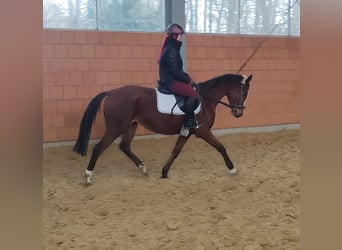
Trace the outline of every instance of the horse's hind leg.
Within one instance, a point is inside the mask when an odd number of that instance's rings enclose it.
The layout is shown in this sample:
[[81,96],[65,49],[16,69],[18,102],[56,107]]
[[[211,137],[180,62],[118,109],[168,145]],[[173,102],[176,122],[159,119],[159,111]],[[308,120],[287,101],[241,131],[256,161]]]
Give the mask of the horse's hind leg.
[[99,157],[104,151],[107,147],[111,145],[112,143],[120,134],[116,133],[107,130],[105,134],[98,144],[96,144],[93,149],[91,158],[89,162],[88,166],[86,170],[86,182],[87,184],[91,184],[92,183],[91,179],[90,179],[94,169],[96,162]]
[[138,123],[135,121],[131,123],[127,130],[123,133],[121,143],[120,141],[119,147],[135,164],[135,165],[141,169],[143,174],[147,175],[147,170],[144,164],[131,150],[131,143],[135,134],[137,127]]
[[162,169],[162,178],[168,178],[168,172],[170,168],[170,167],[173,162],[177,157],[181,151],[183,147],[187,141],[189,137],[179,136],[177,140],[176,144],[172,152],[171,156],[167,162]]

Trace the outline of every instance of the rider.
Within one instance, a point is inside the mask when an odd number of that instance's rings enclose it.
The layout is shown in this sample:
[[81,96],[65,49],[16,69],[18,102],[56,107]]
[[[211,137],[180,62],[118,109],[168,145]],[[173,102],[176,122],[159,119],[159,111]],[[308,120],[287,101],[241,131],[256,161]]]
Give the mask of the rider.
[[183,71],[183,62],[182,58],[180,54],[180,49],[182,45],[182,38],[185,33],[184,28],[180,25],[176,23],[170,23],[167,28],[167,35],[162,46],[158,62],[159,64],[159,72],[160,84],[161,84],[175,94],[187,97],[185,103],[185,115],[184,128],[197,128],[200,126],[195,118],[194,111],[196,103],[197,103],[198,95],[193,87],[194,83],[191,78],[187,73]]

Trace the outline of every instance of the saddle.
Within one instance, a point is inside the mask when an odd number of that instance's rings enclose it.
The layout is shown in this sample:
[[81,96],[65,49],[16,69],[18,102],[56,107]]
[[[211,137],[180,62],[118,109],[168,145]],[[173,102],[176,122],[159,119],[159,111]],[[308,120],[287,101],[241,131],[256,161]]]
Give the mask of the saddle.
[[[184,106],[186,98],[186,97],[176,94],[173,93],[166,87],[158,81],[157,88],[156,86],[157,105],[158,111],[162,113],[176,115],[183,115],[185,114],[184,110]],[[195,107],[194,113],[197,114],[201,111],[201,103],[199,99],[196,104],[196,109]]]

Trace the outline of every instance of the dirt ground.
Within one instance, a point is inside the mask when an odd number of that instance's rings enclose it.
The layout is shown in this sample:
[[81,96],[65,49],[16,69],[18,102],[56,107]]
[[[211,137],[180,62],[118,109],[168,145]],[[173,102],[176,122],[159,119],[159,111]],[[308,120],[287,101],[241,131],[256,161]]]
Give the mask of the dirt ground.
[[140,139],[133,142],[133,150],[146,164],[150,176],[143,176],[131,161],[118,149],[117,144],[112,144],[99,159],[93,175],[94,185],[85,186],[84,171],[90,156],[82,157],[72,152],[72,146],[64,146],[44,149],[44,183],[43,188],[44,210],[44,249],[78,249],[101,250],[118,249],[123,250],[168,249],[172,250],[207,249],[257,250],[262,249],[299,249],[299,215],[300,187],[299,154],[299,130],[283,130],[278,132],[229,134],[217,137],[225,145],[229,155],[239,172],[237,176],[230,175],[220,154],[213,148],[201,140],[194,137],[190,139],[183,150],[170,169],[168,179],[161,179],[161,168],[169,156],[176,140],[175,136],[158,139]]

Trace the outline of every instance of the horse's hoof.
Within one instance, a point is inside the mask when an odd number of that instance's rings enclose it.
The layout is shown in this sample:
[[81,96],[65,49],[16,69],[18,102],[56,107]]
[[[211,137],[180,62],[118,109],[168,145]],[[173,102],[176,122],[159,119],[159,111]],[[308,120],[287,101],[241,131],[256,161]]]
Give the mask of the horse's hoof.
[[232,175],[236,176],[238,172],[236,168],[231,169],[229,170]]
[[148,176],[147,168],[145,167],[144,163],[142,163],[138,166],[141,170],[143,175]]
[[92,174],[92,171],[86,170],[85,177],[86,181],[86,185],[90,185],[93,184],[92,180],[90,179]]
[[90,180],[90,176],[85,176],[85,185],[88,186],[93,184],[93,182],[94,181]]
[[164,174],[160,177],[163,179],[168,178],[168,177],[167,173],[165,176]]
[[168,178],[168,171],[163,168],[162,167],[162,172],[161,170],[162,174],[161,178]]

